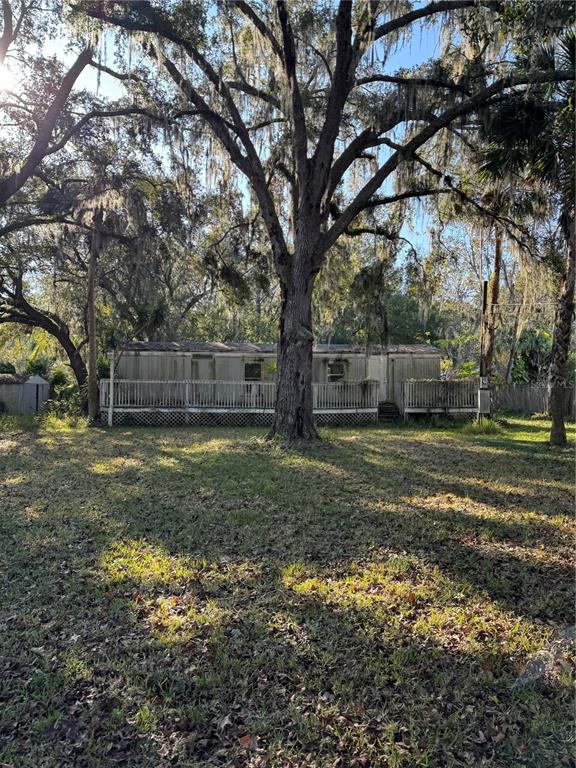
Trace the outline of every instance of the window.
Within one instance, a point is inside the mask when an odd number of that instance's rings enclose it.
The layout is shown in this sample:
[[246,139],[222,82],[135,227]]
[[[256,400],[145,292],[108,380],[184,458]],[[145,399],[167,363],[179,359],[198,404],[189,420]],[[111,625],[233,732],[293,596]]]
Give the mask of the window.
[[251,381],[256,382],[261,381],[262,375],[262,366],[260,362],[252,362],[250,363],[245,363],[244,370],[244,377],[245,381]]
[[342,361],[337,361],[335,362],[328,362],[328,368],[327,379],[329,383],[334,383],[339,382],[344,380],[345,376],[345,363]]

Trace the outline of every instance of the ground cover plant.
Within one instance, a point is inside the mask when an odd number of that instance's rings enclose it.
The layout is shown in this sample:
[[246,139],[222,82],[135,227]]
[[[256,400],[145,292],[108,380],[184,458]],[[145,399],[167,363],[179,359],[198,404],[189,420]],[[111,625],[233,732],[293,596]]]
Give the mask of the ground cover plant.
[[299,454],[261,442],[262,431],[242,429],[88,429],[51,419],[40,425],[5,419],[0,436],[0,764],[16,768],[106,766],[395,766],[482,766],[543,768],[572,765],[569,625],[573,614],[572,543],[572,455],[545,446],[549,421],[510,418],[493,434],[424,425],[331,431],[328,442]]

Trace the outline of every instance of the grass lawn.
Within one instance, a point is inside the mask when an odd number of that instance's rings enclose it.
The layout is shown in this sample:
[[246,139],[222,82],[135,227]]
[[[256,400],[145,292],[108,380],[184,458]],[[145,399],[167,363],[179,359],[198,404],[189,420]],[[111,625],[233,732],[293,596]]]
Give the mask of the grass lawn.
[[546,447],[547,421],[514,419],[500,435],[471,434],[454,428],[387,428],[331,430],[329,443],[304,454],[288,453],[259,439],[263,431],[240,429],[85,429],[51,423],[29,431],[6,419],[0,440],[0,765],[33,768],[220,766],[319,768],[451,766],[547,767],[573,765],[573,703],[566,628],[573,618],[573,456]]

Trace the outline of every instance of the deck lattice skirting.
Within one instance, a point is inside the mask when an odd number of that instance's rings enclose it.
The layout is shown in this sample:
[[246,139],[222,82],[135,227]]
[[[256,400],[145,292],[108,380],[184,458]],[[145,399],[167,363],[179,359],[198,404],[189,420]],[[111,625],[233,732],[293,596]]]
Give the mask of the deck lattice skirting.
[[[100,409],[102,421],[110,425],[175,426],[271,426],[274,416],[275,384],[268,382],[186,381],[152,381],[114,380],[112,403],[110,380],[106,379],[100,383]],[[378,417],[378,383],[374,381],[313,384],[315,421],[319,424],[352,425],[376,423]]]
[[[141,426],[145,427],[164,426],[210,426],[217,427],[258,426],[267,427],[272,425],[274,413],[242,412],[222,412],[218,413],[210,412],[156,411],[145,412],[141,411],[115,411],[113,415],[113,426]],[[315,413],[315,421],[318,425],[333,426],[353,426],[374,424],[378,417],[371,412],[359,412]],[[105,423],[107,416],[104,412],[101,417]]]

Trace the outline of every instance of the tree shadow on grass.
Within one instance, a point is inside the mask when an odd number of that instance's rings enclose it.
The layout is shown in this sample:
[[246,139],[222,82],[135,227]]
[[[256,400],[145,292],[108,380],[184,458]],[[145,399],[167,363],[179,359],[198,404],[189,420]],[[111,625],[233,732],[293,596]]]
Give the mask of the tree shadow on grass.
[[[139,537],[191,556],[270,557],[281,562],[305,560],[336,563],[394,552],[413,552],[522,615],[563,621],[569,616],[573,586],[569,566],[562,561],[572,543],[568,531],[536,513],[543,511],[540,493],[520,495],[513,490],[522,480],[508,467],[505,482],[515,482],[511,492],[483,486],[492,463],[459,446],[443,445],[441,455],[412,454],[422,443],[384,439],[381,449],[349,442],[301,458],[221,435],[215,440],[209,430],[187,443],[183,432],[178,442],[164,436],[152,448],[148,441],[153,432],[139,436],[129,452],[125,437],[96,442],[93,457],[79,450],[74,438],[53,448],[60,461],[53,464],[53,477],[35,478],[36,508],[24,507],[24,531],[42,529],[45,507],[54,507],[49,530],[57,519],[60,538],[69,534],[84,539]],[[11,487],[13,502],[30,497],[27,482]],[[15,475],[37,464],[33,454],[16,460]],[[450,473],[464,473],[462,479],[447,481],[436,472],[443,462]],[[59,474],[62,460],[68,470],[68,477]]]
[[[463,478],[446,484],[434,476],[442,459],[419,448],[421,443],[382,436],[380,451],[366,439],[343,441],[303,457],[270,450],[232,434],[146,431],[71,438],[55,443],[36,443],[7,462],[3,549],[12,579],[4,597],[9,608],[2,736],[24,765],[169,765],[256,765],[262,749],[270,751],[270,765],[349,765],[364,752],[369,765],[473,764],[518,765],[544,766],[570,759],[557,727],[569,716],[563,687],[514,689],[513,684],[530,648],[536,649],[548,631],[540,620],[564,621],[571,613],[572,575],[562,562],[537,557],[542,543],[561,554],[563,539],[552,525],[517,510],[504,520],[485,516],[505,505],[506,492],[480,490],[466,477],[482,478],[491,465],[469,447],[449,446],[442,455]],[[430,498],[453,495],[452,505],[429,505]],[[519,483],[518,471],[506,468],[506,481]]]
[[[239,563],[202,561],[195,564],[140,541],[128,555],[122,546],[113,545],[101,563],[100,578],[75,593],[68,580],[64,593],[67,599],[51,614],[51,634],[62,633],[47,666],[26,683],[27,707],[20,715],[15,756],[23,746],[28,764],[106,766],[119,762],[130,766],[199,765],[268,765],[332,766],[337,759],[344,765],[390,765],[447,765],[457,760],[515,767],[520,754],[538,766],[569,759],[569,746],[561,729],[570,716],[570,691],[558,682],[515,689],[520,667],[516,653],[507,647],[511,629],[475,625],[473,610],[463,614],[461,604],[446,605],[446,621],[454,621],[447,632],[436,622],[426,621],[429,604],[418,578],[397,563],[386,575],[389,583],[361,581],[361,589],[352,589],[346,579],[335,579],[331,568],[284,568],[264,560]],[[29,727],[28,720],[56,710],[56,722]],[[30,673],[24,656],[21,672]],[[388,598],[393,585],[397,590],[391,603]],[[267,754],[270,762],[253,762]],[[74,628],[73,640],[64,630]]]

